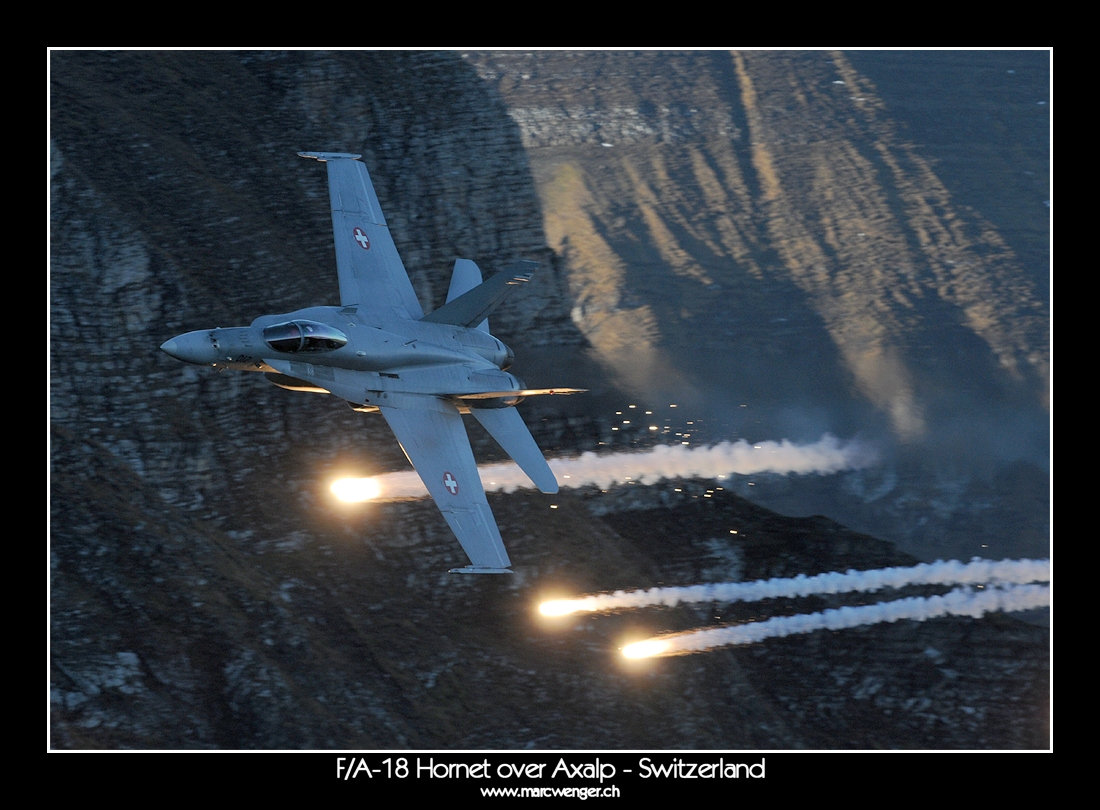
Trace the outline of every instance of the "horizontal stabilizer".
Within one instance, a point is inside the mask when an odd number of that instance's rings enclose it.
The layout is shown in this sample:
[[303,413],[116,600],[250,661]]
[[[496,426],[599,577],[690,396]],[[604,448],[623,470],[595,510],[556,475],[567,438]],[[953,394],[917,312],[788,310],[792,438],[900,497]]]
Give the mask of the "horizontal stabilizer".
[[456,395],[455,398],[461,400],[471,400],[494,399],[508,397],[526,397],[544,395],[567,395],[587,392],[589,389],[561,388],[546,388],[538,389],[507,390]]
[[501,409],[472,409],[471,413],[533,482],[540,491],[551,494],[558,492],[558,484],[554,475],[519,413],[513,408]]
[[529,280],[539,263],[523,261],[517,263],[436,310],[422,319],[426,322],[454,325],[469,328],[477,327],[500,304],[511,289]]
[[471,565],[466,567],[449,569],[449,573],[472,574],[511,574],[514,572],[507,568],[496,568],[476,567]]
[[363,155],[348,153],[326,152],[314,152],[306,151],[304,152],[299,152],[298,155],[305,158],[312,158],[324,162],[329,160],[346,159],[360,159]]

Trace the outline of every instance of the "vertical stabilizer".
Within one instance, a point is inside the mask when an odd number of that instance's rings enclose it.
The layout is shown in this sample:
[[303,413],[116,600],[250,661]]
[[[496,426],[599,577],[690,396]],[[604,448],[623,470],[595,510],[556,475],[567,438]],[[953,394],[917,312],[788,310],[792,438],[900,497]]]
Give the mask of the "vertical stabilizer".
[[[457,259],[455,263],[446,302],[449,303],[482,283],[482,274],[476,263],[471,260],[463,259]],[[486,318],[474,327],[485,332],[489,332],[488,319]]]

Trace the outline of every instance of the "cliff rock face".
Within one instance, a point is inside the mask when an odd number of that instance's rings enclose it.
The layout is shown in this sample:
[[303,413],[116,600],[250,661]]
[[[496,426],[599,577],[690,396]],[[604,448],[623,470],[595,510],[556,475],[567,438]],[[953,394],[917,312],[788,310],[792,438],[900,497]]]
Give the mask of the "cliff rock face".
[[[944,201],[899,180],[880,199],[863,186],[912,154],[897,150],[873,109],[831,107],[819,98],[834,75],[859,83],[844,58],[664,57],[649,74],[611,55],[573,64],[565,54],[54,52],[51,59],[50,492],[52,745],[87,748],[427,748],[1046,747],[1046,631],[1005,618],[893,626],[801,639],[660,662],[643,674],[615,664],[615,649],[635,628],[680,629],[709,618],[686,609],[578,620],[564,629],[534,620],[531,606],[544,594],[647,586],[705,576],[788,575],[912,562],[891,546],[821,519],[783,519],[729,493],[705,501],[685,482],[598,517],[579,494],[491,496],[517,575],[484,579],[447,576],[462,554],[433,505],[421,502],[337,509],[326,484],[338,472],[369,474],[408,466],[388,427],[325,396],[288,394],[255,375],[219,374],[178,364],[156,348],[175,333],[338,300],[324,170],[294,155],[303,149],[362,152],[416,291],[428,310],[442,303],[455,257],[474,258],[486,273],[518,257],[543,262],[543,270],[494,316],[494,333],[531,354],[535,374],[592,356],[625,387],[650,382],[655,369],[706,395],[687,350],[723,365],[719,343],[790,356],[847,368],[853,382],[827,384],[884,412],[899,434],[921,429],[932,412],[904,336],[905,312],[947,306],[1027,398],[1046,383],[1042,301],[1003,257],[945,225]],[[779,89],[804,76],[801,122],[830,113],[872,145],[855,148],[836,135],[825,160],[812,132],[783,126]],[[598,419],[527,410],[537,434],[568,451],[612,436]],[[947,262],[983,262],[985,286],[976,290]],[[777,235],[776,222],[805,217],[804,230]],[[718,524],[735,518],[746,527],[736,542]],[[803,193],[815,201],[812,218],[792,201]],[[788,317],[765,341],[753,329]],[[769,402],[785,395],[752,375]],[[753,545],[750,529],[785,542]],[[847,195],[834,210],[821,201],[831,192]],[[901,257],[871,273],[876,255]]]
[[[790,387],[834,387],[846,375],[859,396],[885,414],[895,435],[904,442],[919,441],[942,420],[942,386],[957,396],[1045,403],[1049,371],[1046,259],[1029,268],[983,215],[956,204],[945,182],[890,115],[872,83],[841,53],[705,53],[477,54],[478,72],[499,91],[521,132],[539,189],[547,238],[564,256],[576,323],[626,381],[645,391],[666,368],[677,370],[676,382],[707,390],[705,374],[734,378],[775,391],[780,372],[756,367],[764,356],[790,363]],[[1031,100],[1029,129],[1038,129],[1046,113]],[[1031,201],[1035,228],[1046,222],[1039,196]],[[949,358],[959,367],[941,368]]]
[[541,203],[544,228],[571,296],[571,317],[615,380],[641,402],[686,406],[712,437],[815,439],[826,431],[870,437],[893,459],[877,472],[840,477],[822,497],[757,493],[768,503],[805,512],[820,510],[900,542],[922,557],[1041,554],[1047,543],[1049,427],[1049,67],[1045,52],[911,54],[806,52],[582,53],[542,51],[468,54],[467,59],[501,96],[521,133]]

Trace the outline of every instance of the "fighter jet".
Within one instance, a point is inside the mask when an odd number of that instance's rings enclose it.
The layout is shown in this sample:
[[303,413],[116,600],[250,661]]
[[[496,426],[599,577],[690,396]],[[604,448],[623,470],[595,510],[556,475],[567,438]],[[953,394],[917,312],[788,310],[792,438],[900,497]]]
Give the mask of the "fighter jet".
[[381,412],[472,564],[451,570],[456,573],[510,573],[510,561],[481,482],[461,414],[471,413],[543,493],[557,493],[558,482],[514,406],[530,395],[577,393],[580,389],[529,389],[507,370],[515,359],[512,351],[490,333],[487,318],[513,288],[530,280],[536,262],[519,262],[483,282],[480,269],[472,260],[456,260],[445,305],[425,316],[395,246],[361,154],[302,152],[300,156],[324,162],[327,167],[341,306],[315,306],[285,314],[260,316],[247,327],[207,329],[189,332],[166,341],[160,348],[180,361],[217,368],[261,372],[275,385],[293,391],[328,393],[346,400],[356,412]]

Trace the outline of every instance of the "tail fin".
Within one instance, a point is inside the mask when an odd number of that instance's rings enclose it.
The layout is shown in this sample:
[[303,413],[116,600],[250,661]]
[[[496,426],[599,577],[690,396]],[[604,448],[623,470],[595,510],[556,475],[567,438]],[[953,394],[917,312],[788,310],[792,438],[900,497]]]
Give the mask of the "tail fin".
[[[529,280],[538,263],[525,261],[518,262],[484,282],[472,287],[467,287],[474,278],[480,276],[480,271],[471,260],[457,260],[447,303],[422,319],[422,321],[468,327],[482,328],[482,323],[502,301],[511,288]],[[455,298],[457,290],[465,290]],[[483,331],[489,331],[486,323]]]
[[[467,259],[457,259],[454,266],[446,302],[449,303],[473,289],[482,283],[482,274],[476,263]],[[476,328],[485,332],[489,332],[488,318],[477,324]]]

